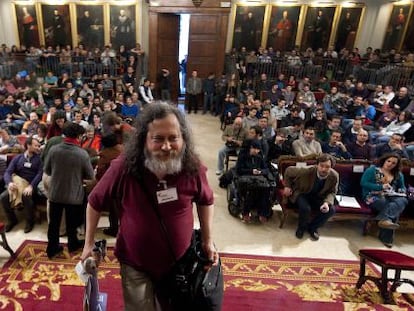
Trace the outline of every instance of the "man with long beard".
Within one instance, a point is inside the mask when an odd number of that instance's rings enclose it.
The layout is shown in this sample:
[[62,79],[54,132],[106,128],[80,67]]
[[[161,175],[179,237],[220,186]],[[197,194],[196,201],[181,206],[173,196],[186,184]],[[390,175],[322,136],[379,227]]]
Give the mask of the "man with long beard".
[[[218,254],[212,241],[213,202],[214,198],[206,177],[206,168],[195,153],[192,139],[185,119],[179,110],[165,102],[156,102],[144,109],[135,124],[136,129],[126,144],[124,154],[112,161],[111,165],[89,196],[88,200],[85,248],[81,256],[83,260],[89,257],[94,246],[94,235],[101,212],[108,200],[120,200],[119,220],[120,222],[115,253],[121,265],[121,271],[125,310],[157,310],[171,310],[171,307],[155,286],[162,277],[167,274],[177,259],[183,256],[190,244],[193,228],[193,202],[196,202],[202,235],[202,245],[206,255],[214,265],[218,264]],[[219,310],[222,296],[217,298],[196,310]],[[160,225],[161,220],[164,224],[164,228]]]

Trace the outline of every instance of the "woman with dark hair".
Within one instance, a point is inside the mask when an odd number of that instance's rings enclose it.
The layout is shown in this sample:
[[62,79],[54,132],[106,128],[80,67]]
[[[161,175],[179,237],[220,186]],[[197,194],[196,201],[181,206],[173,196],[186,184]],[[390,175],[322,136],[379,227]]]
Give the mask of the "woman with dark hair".
[[66,120],[65,113],[66,112],[61,111],[57,111],[52,117],[52,124],[49,126],[46,137],[48,141],[51,137],[58,136],[62,136],[63,126]]
[[376,142],[388,142],[390,138],[393,134],[398,134],[403,135],[411,127],[412,113],[409,111],[401,111],[396,119],[390,123],[387,127],[383,128],[380,132],[371,132],[371,138]]
[[[236,167],[237,175],[242,176],[250,176],[254,179],[254,176],[267,176],[269,172],[263,156],[261,153],[261,142],[257,139],[248,139],[243,142],[243,145],[237,160]],[[258,188],[254,189],[250,189],[242,195],[246,195],[246,198],[242,213],[242,221],[248,223],[251,221],[251,210],[256,208],[259,216],[259,221],[262,223],[266,223],[271,215],[270,205],[268,200],[269,196],[269,188]]]
[[401,158],[396,154],[384,154],[379,160],[377,166],[373,165],[368,168],[361,177],[362,195],[363,198],[370,208],[377,212],[378,227],[380,227],[379,238],[384,245],[391,248],[393,244],[394,230],[399,228],[398,220],[400,215],[408,204],[408,200],[405,196],[406,189],[404,181],[404,177],[401,171]]

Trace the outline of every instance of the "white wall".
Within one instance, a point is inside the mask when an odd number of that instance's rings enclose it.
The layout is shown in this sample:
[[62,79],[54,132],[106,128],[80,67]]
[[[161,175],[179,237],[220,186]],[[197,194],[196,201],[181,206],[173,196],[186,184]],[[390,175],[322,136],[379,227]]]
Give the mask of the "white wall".
[[12,8],[11,1],[9,0],[0,0],[0,44],[4,43],[10,46],[16,43],[17,41],[15,35],[15,29],[13,25],[14,21],[14,12],[12,12]]
[[367,0],[367,4],[365,12],[365,16],[363,22],[361,26],[361,32],[355,45],[362,53],[369,46],[376,48],[381,48],[382,46],[385,35],[385,32],[388,24],[392,9],[392,4],[388,2],[376,0]]

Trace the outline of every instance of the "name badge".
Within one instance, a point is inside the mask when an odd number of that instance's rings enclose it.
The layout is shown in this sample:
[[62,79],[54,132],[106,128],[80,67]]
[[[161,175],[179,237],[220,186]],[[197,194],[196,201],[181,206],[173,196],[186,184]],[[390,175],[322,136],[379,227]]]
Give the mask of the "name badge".
[[24,165],[25,168],[31,168],[32,164],[33,163],[27,162],[25,162]]
[[174,186],[174,188],[170,188],[165,190],[156,191],[158,204],[160,204],[178,200],[178,197],[177,190]]

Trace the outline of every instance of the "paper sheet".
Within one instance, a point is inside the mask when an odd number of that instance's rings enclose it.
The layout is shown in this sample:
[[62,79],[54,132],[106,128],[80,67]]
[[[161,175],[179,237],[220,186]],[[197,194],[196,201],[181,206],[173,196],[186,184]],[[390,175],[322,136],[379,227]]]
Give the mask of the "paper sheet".
[[336,195],[336,199],[338,202],[339,206],[344,207],[357,208],[361,208],[360,204],[358,202],[355,198],[355,197],[340,195]]

